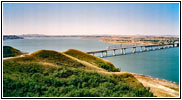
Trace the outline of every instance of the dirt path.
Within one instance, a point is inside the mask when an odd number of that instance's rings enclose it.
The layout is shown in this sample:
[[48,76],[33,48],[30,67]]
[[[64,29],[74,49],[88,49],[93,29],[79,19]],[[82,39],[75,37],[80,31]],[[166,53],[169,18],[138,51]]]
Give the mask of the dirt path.
[[8,57],[2,59],[5,60],[17,58],[24,57],[28,55],[30,55],[30,53],[25,53],[27,54],[23,54],[18,56],[12,57]]

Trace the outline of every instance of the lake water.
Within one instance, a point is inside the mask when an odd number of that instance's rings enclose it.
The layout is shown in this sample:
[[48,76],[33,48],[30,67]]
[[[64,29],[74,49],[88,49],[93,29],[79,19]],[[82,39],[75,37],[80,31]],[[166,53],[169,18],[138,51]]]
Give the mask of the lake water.
[[[111,56],[112,55],[112,51],[108,52],[108,56],[110,56],[111,57],[105,57],[104,59],[111,61],[116,67],[120,68],[121,71],[125,71],[135,73],[147,75],[154,77],[160,78],[179,83],[179,47],[173,47],[175,48],[170,48],[166,49],[158,50],[132,54],[132,49],[127,49],[127,55],[120,55],[120,50],[116,51],[117,56]],[[115,45],[113,44],[100,42],[99,39],[85,39],[77,37],[40,37],[32,37],[34,38],[29,38],[13,40],[7,40],[3,41],[3,45],[10,46],[11,46],[18,49],[22,51],[30,52],[31,53],[41,49],[53,50],[60,51],[65,51],[72,48],[73,49],[77,49],[83,51],[101,50],[104,49],[108,46]],[[95,55],[100,57],[100,54]],[[138,53],[139,52],[139,48],[137,48]]]

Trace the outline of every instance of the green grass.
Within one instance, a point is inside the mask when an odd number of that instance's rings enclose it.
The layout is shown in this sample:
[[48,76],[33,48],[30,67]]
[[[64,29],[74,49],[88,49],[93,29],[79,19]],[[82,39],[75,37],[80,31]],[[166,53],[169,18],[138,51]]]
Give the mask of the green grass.
[[[7,69],[8,68],[13,70],[4,70],[3,73],[4,74],[3,79],[3,96],[12,97],[20,97],[18,96],[25,97],[48,97],[46,96],[55,97],[75,97],[73,96],[80,97],[85,97],[83,96],[90,97],[114,97],[133,96],[131,97],[140,96],[153,96],[152,93],[148,92],[148,90],[143,87],[144,88],[135,88],[129,85],[110,76],[107,76],[99,74],[95,72],[86,72],[82,70],[64,68],[60,67],[56,69],[47,70],[42,66],[34,63],[24,64],[19,64],[16,62],[10,61],[6,61],[5,60],[4,65]],[[13,66],[10,65],[15,65]]]
[[22,52],[21,51],[9,46],[3,46],[3,55],[4,59],[6,57],[12,57],[17,56],[22,54]]
[[108,71],[113,72],[119,72],[120,70],[113,65],[113,64],[108,61],[102,59],[88,54],[74,49],[70,49],[65,52],[64,53],[74,57],[81,60],[88,62],[91,64],[92,64],[105,69]]
[[[6,60],[3,61],[3,96],[6,97],[140,97],[138,96],[145,97],[149,97],[154,95],[140,83],[136,79],[133,75],[129,74],[125,74],[119,75],[115,74],[111,75],[105,75],[97,72],[97,71],[93,72],[93,71],[89,72],[84,70],[84,67],[88,67],[70,58],[63,53],[55,52],[57,51],[44,50],[40,50],[30,55],[25,57]],[[131,85],[131,83],[134,84],[135,85]]]

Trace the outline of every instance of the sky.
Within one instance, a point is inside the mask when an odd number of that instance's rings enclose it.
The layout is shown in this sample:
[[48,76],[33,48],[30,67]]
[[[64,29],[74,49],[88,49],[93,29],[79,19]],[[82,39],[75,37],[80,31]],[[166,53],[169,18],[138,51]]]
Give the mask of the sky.
[[3,3],[3,33],[8,35],[12,34],[16,35],[27,34],[35,34],[56,35],[104,35],[102,34],[109,35],[179,35],[179,3]]

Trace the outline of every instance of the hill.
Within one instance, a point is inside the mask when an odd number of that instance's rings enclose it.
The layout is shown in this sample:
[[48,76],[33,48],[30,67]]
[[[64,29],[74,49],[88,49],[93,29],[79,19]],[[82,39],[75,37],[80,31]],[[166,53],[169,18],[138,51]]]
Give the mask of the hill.
[[[3,60],[3,96],[6,97],[150,97],[154,95],[138,81],[132,74],[125,72],[110,72],[112,71],[116,71],[114,65],[109,62],[96,57],[91,56],[79,51],[71,49],[65,52],[60,52],[48,50],[40,50],[29,55],[22,57],[17,57],[13,59],[9,59]],[[97,59],[101,63],[108,67],[102,67],[97,63]],[[80,57],[78,53],[82,54]],[[87,59],[83,59],[84,56]],[[77,57],[74,56],[77,55]],[[107,68],[109,67],[113,68]]]
[[3,55],[4,59],[6,57],[12,57],[17,56],[22,54],[22,52],[21,51],[9,46],[3,46]]
[[89,63],[105,69],[108,71],[113,72],[119,72],[120,70],[114,66],[111,62],[105,60],[92,55],[90,55],[86,53],[73,49],[70,49],[64,52],[64,53],[71,56],[81,60],[85,61]]

